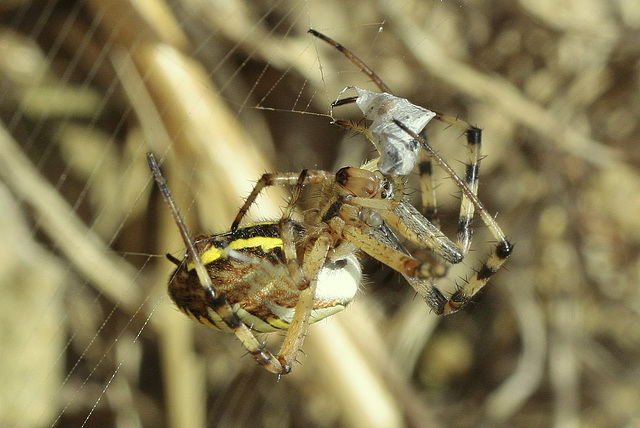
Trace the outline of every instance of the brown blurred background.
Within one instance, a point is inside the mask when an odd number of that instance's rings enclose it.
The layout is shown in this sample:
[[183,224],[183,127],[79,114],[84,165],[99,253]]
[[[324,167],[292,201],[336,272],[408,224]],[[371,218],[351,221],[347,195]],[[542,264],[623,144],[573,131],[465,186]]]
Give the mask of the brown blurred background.
[[[0,4],[0,306],[0,425],[29,427],[368,426],[435,426],[628,427],[640,425],[640,163],[638,115],[640,108],[640,4],[630,0],[502,1],[255,1],[11,1]],[[373,148],[360,138],[330,124],[329,105],[347,84],[375,90],[375,86],[339,53],[305,33],[310,26],[342,42],[372,67],[397,94],[425,107],[465,119],[485,130],[479,195],[516,246],[513,257],[469,309],[444,319],[433,315],[398,274],[364,259],[368,279],[354,304],[346,311],[312,327],[298,366],[282,380],[257,367],[233,336],[203,328],[177,312],[165,293],[171,266],[163,254],[183,255],[184,247],[166,208],[152,185],[144,154],[151,149],[164,161],[164,172],[193,233],[225,231],[243,199],[262,172],[354,166],[374,156]],[[429,141],[458,169],[464,157],[464,137],[436,121],[428,126]],[[465,265],[450,272],[451,280],[467,277],[491,249],[490,235],[476,218],[476,239]],[[438,193],[444,231],[454,232],[459,200],[451,181],[440,175]],[[251,213],[253,218],[277,218],[288,191],[274,188]],[[337,116],[358,119],[357,112],[345,108]],[[267,339],[277,348],[278,333]]]

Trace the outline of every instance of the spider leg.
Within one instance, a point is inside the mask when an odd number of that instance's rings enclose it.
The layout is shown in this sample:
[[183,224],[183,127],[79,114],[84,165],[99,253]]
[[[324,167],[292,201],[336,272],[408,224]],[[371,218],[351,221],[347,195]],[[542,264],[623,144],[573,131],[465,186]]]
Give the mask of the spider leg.
[[[300,173],[265,173],[256,184],[244,204],[239,211],[231,226],[231,231],[235,231],[257,197],[264,188],[272,186],[277,186],[296,185],[300,177]],[[320,170],[308,170],[304,179],[304,184],[310,184],[323,183],[333,178],[331,174]]]
[[[434,278],[430,278],[422,279],[403,274],[405,279],[417,293],[428,305],[436,314],[441,315],[444,311],[444,307],[448,300],[440,290],[436,286]],[[398,241],[395,235],[385,223],[379,227],[371,228],[370,232],[382,243],[392,248],[406,253],[406,249],[404,249]]]
[[279,365],[265,366],[268,370],[276,369],[278,374],[285,374],[290,372],[302,346],[308,330],[310,316],[313,309],[319,273],[326,259],[330,244],[328,235],[321,235],[304,254],[304,263],[301,265],[297,257],[295,232],[293,223],[291,219],[295,205],[299,198],[303,185],[308,181],[315,182],[319,179],[321,183],[325,176],[313,171],[309,181],[309,171],[305,169],[298,175],[292,195],[279,223],[284,252],[290,274],[300,291],[296,304],[293,317],[288,328],[277,357],[277,361]]
[[270,371],[279,374],[289,373],[290,368],[282,365],[278,359],[261,344],[233,310],[224,295],[216,293],[212,281],[205,268],[195,247],[193,240],[190,236],[183,218],[177,207],[153,154],[150,151],[147,155],[148,162],[160,190],[179,228],[190,257],[194,263],[196,272],[201,285],[204,289],[208,307],[216,313],[233,332],[256,361]]
[[383,216],[386,222],[411,242],[421,247],[426,247],[432,250],[449,263],[454,264],[460,263],[463,260],[464,256],[458,246],[454,243],[443,233],[436,226],[429,222],[421,221],[422,217],[420,212],[408,202],[403,201],[391,211],[384,212]]
[[439,263],[433,263],[429,261],[421,261],[403,251],[381,243],[371,231],[374,227],[369,226],[366,221],[359,219],[363,214],[363,208],[345,204],[340,207],[339,215],[330,219],[329,224],[330,228],[340,236],[357,246],[361,250],[377,260],[406,275],[419,278],[442,277],[446,272],[446,267]]
[[327,36],[313,29],[309,29],[307,32],[324,41],[341,52],[352,62],[377,85],[380,90],[389,93],[393,93],[390,89],[375,72],[354,54],[344,46]]
[[457,290],[451,297],[444,307],[444,314],[449,314],[457,311],[467,304],[476,293],[485,286],[491,276],[500,269],[513,250],[513,245],[508,240],[495,219],[486,210],[474,191],[466,184],[467,179],[463,181],[438,153],[422,138],[407,128],[399,120],[393,120],[396,124],[422,145],[432,158],[454,181],[473,207],[472,211],[477,211],[484,223],[488,228],[498,243],[485,264],[475,273],[473,277]]
[[[465,172],[464,183],[474,196],[477,196],[479,179],[479,172],[481,156],[481,129],[470,125],[463,120],[436,112],[435,119],[463,130],[467,140],[467,158],[465,162]],[[471,227],[475,209],[475,205],[467,195],[463,192],[462,194],[457,236],[457,242],[464,255],[468,253],[473,235],[473,230]],[[422,138],[422,140],[426,145],[426,139]]]
[[309,170],[304,169],[299,175],[291,197],[280,221],[280,232],[283,243],[283,248],[287,262],[287,265],[291,276],[301,289],[309,287],[309,278],[304,276],[301,266],[298,260],[296,245],[296,233],[294,229],[294,224],[291,218],[295,206],[300,196],[301,191]]
[[[465,163],[464,183],[473,195],[477,195],[479,179],[479,172],[481,156],[481,130],[459,119],[435,112],[434,118],[450,125],[463,129],[467,139],[467,157]],[[436,204],[436,198],[432,175],[433,169],[433,156],[428,150],[426,153],[421,152],[419,158],[419,169],[421,181],[422,199],[425,217],[439,228]],[[464,256],[468,253],[473,235],[473,230],[471,226],[475,210],[475,206],[465,192],[462,192],[457,235],[457,244]],[[371,129],[357,123],[338,119],[333,122],[338,125],[364,135],[376,148],[381,154],[384,149],[384,143],[380,143],[377,139],[373,137]],[[420,133],[420,141],[427,145],[424,129]]]
[[[295,263],[296,272],[292,276],[297,282],[299,291],[293,315],[288,327],[287,332],[276,357],[268,364],[263,364],[261,360],[257,361],[268,370],[278,374],[288,374],[292,369],[294,364],[297,360],[297,356],[302,346],[308,330],[310,316],[313,310],[319,273],[325,262],[330,246],[329,235],[320,235],[305,252],[302,265]],[[258,269],[264,270],[267,275],[272,267],[270,263],[255,257],[252,261]],[[287,236],[282,236],[285,252],[288,247],[292,248],[295,257],[295,246],[293,241],[288,242]],[[243,343],[250,353],[255,356],[248,344],[243,341]],[[267,354],[273,359],[273,355],[262,348],[263,354]],[[300,177],[300,183],[304,180],[302,173]],[[287,260],[290,268],[292,260]],[[216,313],[220,314],[218,309]],[[298,198],[294,195],[294,199]]]
[[[437,228],[440,229],[440,224],[437,207],[435,187],[433,177],[433,164],[430,156],[425,152],[421,150],[418,166],[420,180],[422,204],[422,213],[425,218]],[[420,134],[426,142],[426,134],[423,130]]]
[[[394,228],[406,239],[422,248],[429,248],[448,262],[453,264],[460,263],[464,257],[457,245],[441,232],[439,228],[429,222],[420,221],[421,213],[407,201],[394,202],[389,200],[355,197],[350,199],[349,204],[364,208],[368,208],[380,213],[385,222]],[[343,213],[353,208],[345,208],[341,209]],[[370,222],[365,219],[364,223],[371,226]],[[361,218],[365,212],[359,212]]]
[[313,309],[319,272],[325,262],[330,246],[330,241],[328,235],[321,235],[305,253],[302,268],[304,277],[309,279],[309,286],[301,290],[296,304],[294,316],[291,323],[284,340],[279,351],[278,360],[282,367],[290,371],[302,346],[308,330],[310,316]]
[[[372,135],[370,129],[360,123],[348,120],[338,119],[333,118],[333,111],[331,111],[332,120],[332,124],[342,127],[346,129],[365,136],[365,138],[371,142],[379,153],[383,148],[379,146],[375,139]],[[379,157],[375,159],[366,163],[365,165],[361,166],[362,169],[366,169],[372,171],[378,169],[378,163],[380,159]]]
[[[434,112],[437,120],[462,129],[466,135],[468,152],[466,163],[465,182],[473,194],[477,194],[479,167],[481,156],[481,130],[457,118]],[[471,227],[475,206],[463,192],[459,217],[457,239],[458,245],[464,254],[468,253],[471,243],[473,232]],[[341,52],[375,83],[382,92],[393,93],[390,89],[370,67],[348,49],[331,38],[311,28],[308,32],[314,36],[324,41]],[[421,157],[420,167],[421,181],[423,192],[423,204],[425,217],[438,226],[437,213],[435,209],[435,195],[432,184],[429,184],[432,170],[429,163],[425,163],[423,155]],[[370,141],[374,141],[364,127],[348,121],[334,120],[336,124],[353,130],[366,136]],[[350,97],[333,102],[331,108],[355,102],[358,97]]]
[[245,201],[244,205],[240,208],[238,213],[231,226],[231,231],[236,231],[242,219],[246,214],[257,197],[264,188],[272,186],[278,186],[293,185],[297,182],[299,175],[298,173],[264,173],[261,177]]
[[213,287],[205,288],[206,294],[207,304],[223,321],[227,325],[240,341],[250,355],[261,365],[270,372],[277,374],[285,374],[290,372],[291,368],[283,365],[270,351],[265,348],[264,344],[259,342],[255,336],[245,324],[240,319],[226,299],[222,294],[216,295]]
[[[384,176],[379,173],[357,168],[347,167],[340,170],[336,175],[336,183],[345,191],[349,193],[348,197],[344,197],[338,201],[346,205],[340,208],[344,220],[349,223],[352,217],[363,221],[369,226],[378,226],[383,219],[404,237],[421,248],[429,248],[448,262],[453,264],[461,262],[464,256],[459,248],[441,232],[438,227],[425,219],[418,210],[405,200],[404,185],[402,178],[394,176]],[[370,209],[356,212],[354,207]]]

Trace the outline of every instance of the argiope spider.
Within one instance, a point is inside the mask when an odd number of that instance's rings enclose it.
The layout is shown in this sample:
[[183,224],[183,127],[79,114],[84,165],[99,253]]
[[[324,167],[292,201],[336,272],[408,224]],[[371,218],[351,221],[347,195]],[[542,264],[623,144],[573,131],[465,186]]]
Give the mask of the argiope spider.
[[[183,261],[167,256],[177,267],[169,282],[169,293],[181,310],[203,324],[234,332],[252,356],[269,371],[279,374],[289,373],[303,342],[309,324],[341,310],[354,298],[362,271],[356,255],[360,250],[401,273],[437,314],[450,314],[462,308],[486,283],[510,255],[512,247],[493,218],[489,215],[476,196],[479,149],[479,130],[459,120],[440,115],[440,120],[458,126],[466,125],[470,150],[477,158],[470,163],[464,181],[417,133],[393,117],[392,123],[425,151],[424,160],[420,165],[423,182],[430,181],[431,161],[436,162],[451,177],[462,192],[461,224],[456,245],[440,231],[435,218],[435,198],[432,187],[428,187],[425,206],[431,214],[425,217],[406,200],[403,177],[398,174],[385,174],[377,169],[378,159],[360,168],[344,167],[335,174],[319,170],[304,170],[300,173],[263,174],[237,215],[228,234],[191,238],[152,154],[148,154],[150,167],[178,225],[187,248],[187,254]],[[474,211],[478,212],[499,243],[490,257],[468,282],[447,299],[435,285],[434,280],[445,275],[447,265],[461,262],[468,251],[471,237],[469,227]],[[266,186],[293,186],[292,196],[280,221],[240,225],[242,219],[259,194]],[[292,215],[302,188],[306,184],[321,186],[321,195],[317,204],[304,211],[302,220],[293,220]],[[250,331],[266,332],[284,328],[287,332],[277,357],[267,350]],[[390,228],[420,249],[426,249],[435,255],[428,260],[417,259],[401,245]],[[365,128],[345,122],[343,124],[371,136]],[[349,56],[356,58],[348,50],[331,41]]]

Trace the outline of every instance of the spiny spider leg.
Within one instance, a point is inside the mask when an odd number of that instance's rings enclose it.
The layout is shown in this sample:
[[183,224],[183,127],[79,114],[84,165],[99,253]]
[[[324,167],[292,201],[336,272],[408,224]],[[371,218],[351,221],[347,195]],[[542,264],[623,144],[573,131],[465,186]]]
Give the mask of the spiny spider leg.
[[[154,175],[157,184],[165,201],[168,205],[181,234],[189,255],[193,262],[201,286],[205,289],[207,304],[223,321],[236,336],[254,359],[269,371],[278,374],[290,373],[291,367],[290,363],[296,358],[288,347],[286,355],[277,358],[260,343],[246,325],[240,319],[228,302],[223,294],[217,294],[213,285],[211,278],[202,262],[184,221],[153,154],[149,151],[147,158],[150,167]],[[310,303],[308,298],[300,299],[298,304],[306,310],[309,305],[313,307],[313,294]],[[297,338],[305,335],[294,329],[290,329],[287,335],[291,334]],[[304,320],[297,320],[296,325],[303,328],[307,326]],[[303,316],[296,313],[294,320]],[[314,292],[311,290],[304,295]]]
[[[470,125],[463,120],[434,111],[435,119],[463,130],[466,136],[468,149],[465,173],[465,183],[475,196],[477,195],[479,172],[479,167],[481,156],[481,129]],[[459,217],[457,237],[458,246],[464,254],[468,254],[473,234],[471,224],[474,214],[474,205],[463,192]],[[375,83],[382,92],[392,94],[391,90],[373,70],[348,49],[331,38],[315,30],[311,29],[307,31],[314,36],[324,41],[341,52]],[[362,133],[364,127],[345,121],[336,120],[335,123]],[[357,97],[350,97],[332,102],[332,108],[341,105],[356,102]],[[421,170],[421,177],[427,180],[431,179],[431,171],[426,169],[429,167],[421,162],[420,166],[426,170]],[[425,205],[425,210],[428,218],[430,209],[436,205]],[[363,132],[369,139],[373,141],[369,133]],[[429,184],[422,183],[422,188],[429,187]]]
[[[253,203],[264,188],[274,186],[295,186],[302,174],[299,173],[264,173],[254,187],[252,191],[245,201],[244,205],[240,209],[231,226],[231,231],[235,231]],[[323,183],[334,178],[331,174],[321,170],[306,170],[302,184],[312,184]],[[290,202],[289,207],[293,206]]]
[[341,52],[352,62],[359,67],[362,72],[371,78],[371,79],[383,92],[392,93],[390,89],[382,80],[378,75],[353,53],[342,45],[329,37],[313,29],[309,29],[307,32],[331,45]]
[[444,308],[444,314],[455,312],[470,301],[475,294],[486,285],[490,277],[498,271],[512,252],[513,246],[507,239],[497,222],[487,211],[475,193],[468,185],[466,180],[461,179],[442,157],[421,137],[409,129],[401,122],[394,119],[394,123],[422,145],[432,158],[453,180],[473,206],[498,243],[489,258],[470,280],[457,290],[451,297]]
[[300,196],[301,191],[309,170],[304,169],[298,176],[292,195],[279,223],[284,252],[287,261],[287,265],[291,276],[301,289],[309,287],[310,278],[305,277],[297,256],[296,241],[294,226],[292,219],[293,210]]
[[[440,223],[438,213],[435,187],[433,175],[433,166],[431,158],[426,152],[422,151],[420,154],[420,159],[418,165],[421,189],[422,213],[427,220],[440,230]],[[426,136],[424,132],[420,135],[426,140]]]

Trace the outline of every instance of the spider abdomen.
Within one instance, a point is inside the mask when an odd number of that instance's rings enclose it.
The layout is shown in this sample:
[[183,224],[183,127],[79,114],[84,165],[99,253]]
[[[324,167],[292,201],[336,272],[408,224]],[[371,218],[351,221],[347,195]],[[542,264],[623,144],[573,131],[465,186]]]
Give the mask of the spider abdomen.
[[[243,227],[233,232],[205,237],[199,237],[196,241],[196,247],[212,280],[216,295],[223,295],[241,321],[255,331],[266,332],[289,328],[294,315],[300,292],[300,286],[292,277],[285,257],[277,223],[258,223]],[[318,281],[310,322],[315,322],[343,310],[356,294],[361,276],[361,266],[356,256],[352,254],[336,261],[326,261],[318,274]],[[221,330],[232,331],[206,300],[206,293],[201,285],[192,263],[186,257],[173,274],[169,282],[169,294],[179,308],[189,316],[206,325]]]

